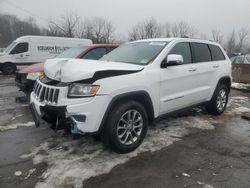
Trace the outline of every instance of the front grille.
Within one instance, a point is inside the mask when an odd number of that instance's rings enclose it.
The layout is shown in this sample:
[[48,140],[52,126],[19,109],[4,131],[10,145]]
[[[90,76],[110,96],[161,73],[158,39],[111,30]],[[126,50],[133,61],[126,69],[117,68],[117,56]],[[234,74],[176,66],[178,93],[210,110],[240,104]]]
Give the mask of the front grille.
[[37,99],[41,102],[42,102],[50,104],[57,104],[59,95],[59,90],[60,89],[56,88],[47,87],[41,84],[37,81],[34,87],[34,94]]

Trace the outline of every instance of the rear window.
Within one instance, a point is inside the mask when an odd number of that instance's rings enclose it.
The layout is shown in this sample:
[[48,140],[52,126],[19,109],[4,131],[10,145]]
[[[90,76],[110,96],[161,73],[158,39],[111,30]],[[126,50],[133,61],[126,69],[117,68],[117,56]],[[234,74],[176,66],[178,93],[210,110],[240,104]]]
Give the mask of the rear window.
[[76,58],[88,48],[86,47],[75,47],[71,48],[63,52],[56,57],[58,58]]
[[195,57],[195,61],[196,63],[203,62],[207,62],[212,60],[209,48],[207,44],[199,43],[192,43],[193,48]]
[[98,60],[102,57],[107,53],[106,48],[96,48],[94,49],[89,52],[83,57],[81,58],[86,59]]
[[225,60],[225,57],[223,53],[219,47],[214,45],[209,45],[209,47],[211,51],[212,56],[212,60],[215,61]]

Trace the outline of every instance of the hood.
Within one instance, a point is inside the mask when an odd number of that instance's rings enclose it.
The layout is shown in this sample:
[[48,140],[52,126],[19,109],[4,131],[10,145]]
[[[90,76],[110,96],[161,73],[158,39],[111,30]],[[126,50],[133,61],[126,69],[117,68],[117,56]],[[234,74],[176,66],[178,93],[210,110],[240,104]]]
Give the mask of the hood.
[[27,73],[28,75],[28,73],[43,72],[44,70],[44,63],[36,63],[38,64],[34,64],[21,69],[21,70],[18,71],[21,73]]
[[135,65],[126,63],[110,62],[93,60],[75,59],[52,59],[46,61],[44,69],[47,76],[52,79],[63,82],[71,82],[90,79],[95,79],[94,76],[95,78],[98,74],[99,79],[102,78],[132,73],[140,71],[144,68],[140,65]]

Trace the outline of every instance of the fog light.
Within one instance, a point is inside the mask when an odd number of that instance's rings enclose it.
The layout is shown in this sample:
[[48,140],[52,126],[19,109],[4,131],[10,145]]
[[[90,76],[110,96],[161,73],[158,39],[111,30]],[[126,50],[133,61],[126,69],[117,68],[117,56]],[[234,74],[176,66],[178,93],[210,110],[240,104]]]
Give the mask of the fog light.
[[84,115],[75,115],[71,116],[73,117],[75,121],[80,122],[85,122],[86,120],[86,116]]

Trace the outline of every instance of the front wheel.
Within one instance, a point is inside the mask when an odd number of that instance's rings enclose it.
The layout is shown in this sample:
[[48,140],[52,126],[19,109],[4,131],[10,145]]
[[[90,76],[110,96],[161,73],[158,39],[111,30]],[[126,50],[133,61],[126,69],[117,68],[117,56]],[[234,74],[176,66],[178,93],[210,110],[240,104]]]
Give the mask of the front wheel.
[[229,91],[226,85],[222,84],[219,84],[217,87],[211,100],[206,107],[208,112],[215,115],[219,115],[223,113],[225,110],[227,105],[228,99]]
[[122,154],[130,152],[134,150],[141,144],[145,137],[147,131],[148,123],[148,118],[147,113],[143,105],[136,101],[128,101],[115,106],[111,112],[109,116],[105,127],[102,134],[102,140],[106,146],[110,148],[116,152]]

